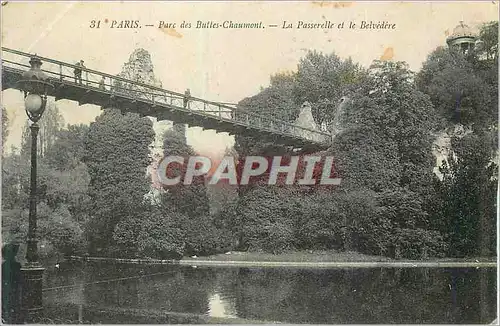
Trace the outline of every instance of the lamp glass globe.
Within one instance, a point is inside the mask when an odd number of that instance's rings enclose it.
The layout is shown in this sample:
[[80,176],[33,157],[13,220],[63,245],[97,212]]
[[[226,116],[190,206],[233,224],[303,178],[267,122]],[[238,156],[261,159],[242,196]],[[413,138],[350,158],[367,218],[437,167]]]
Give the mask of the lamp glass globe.
[[38,113],[42,108],[42,99],[40,95],[36,94],[30,94],[26,96],[25,101],[25,107],[27,111],[34,114]]

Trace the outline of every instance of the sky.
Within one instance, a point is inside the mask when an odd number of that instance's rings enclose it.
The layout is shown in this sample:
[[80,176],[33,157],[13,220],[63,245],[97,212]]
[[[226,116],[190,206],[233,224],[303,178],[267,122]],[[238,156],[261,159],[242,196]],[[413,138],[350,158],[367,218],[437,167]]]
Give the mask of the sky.
[[[246,97],[257,94],[261,87],[269,86],[269,76],[278,72],[296,71],[299,60],[310,50],[337,54],[368,67],[373,60],[382,58],[407,62],[412,70],[418,71],[428,55],[437,47],[445,44],[446,37],[461,20],[473,28],[487,21],[498,20],[498,1],[444,2],[273,2],[269,1],[239,2],[129,2],[123,1],[97,2],[10,2],[1,8],[2,46],[70,63],[83,59],[88,68],[112,74],[118,74],[134,49],[144,47],[151,55],[156,77],[160,79],[164,88],[182,93],[189,87],[193,96],[214,101],[236,103]],[[21,92],[15,90],[4,90],[2,94],[2,103],[7,108],[10,125],[6,148],[20,145],[22,128],[26,121]],[[187,141],[198,153],[221,152],[235,141],[229,134],[189,127]],[[91,105],[78,106],[75,102],[64,100],[56,102],[67,124],[91,123],[100,112],[98,107]],[[197,21],[262,22],[266,28],[245,30],[180,28],[182,21],[190,22],[194,26]],[[283,21],[291,22],[296,27],[298,21],[323,23],[326,19],[336,24],[344,22],[344,29],[282,29]],[[386,22],[397,25],[394,30],[375,30],[347,29],[348,22],[355,22],[359,25],[361,21]],[[109,24],[113,21],[138,20],[141,28],[112,29]],[[160,21],[177,24],[174,29],[157,28]],[[99,29],[89,27],[92,20],[101,20]],[[269,24],[278,24],[277,28],[270,28]]]

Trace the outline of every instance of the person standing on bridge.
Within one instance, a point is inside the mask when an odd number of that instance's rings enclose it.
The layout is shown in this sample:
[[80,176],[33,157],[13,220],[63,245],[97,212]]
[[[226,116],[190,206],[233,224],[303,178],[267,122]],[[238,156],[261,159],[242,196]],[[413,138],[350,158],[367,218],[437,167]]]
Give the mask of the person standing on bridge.
[[106,77],[102,76],[100,81],[99,84],[99,89],[104,90],[105,90],[105,78]]
[[184,99],[183,104],[184,108],[187,108],[188,106],[189,101],[191,96],[189,87],[185,92],[184,95]]
[[82,83],[82,68],[85,68],[83,59],[81,60],[75,64],[76,68],[74,69],[75,83],[83,84]]

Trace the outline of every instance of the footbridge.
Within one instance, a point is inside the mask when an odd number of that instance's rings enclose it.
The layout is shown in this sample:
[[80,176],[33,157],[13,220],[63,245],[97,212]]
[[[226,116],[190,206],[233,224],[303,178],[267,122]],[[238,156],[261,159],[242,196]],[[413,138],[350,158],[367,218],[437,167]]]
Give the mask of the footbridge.
[[[99,71],[82,68],[82,80],[76,80],[73,72],[76,66],[72,64],[44,57],[38,56],[43,62],[42,69],[55,87],[48,95],[54,96],[56,101],[62,99],[77,101],[79,105],[92,104],[104,107],[115,107],[126,112],[135,112],[142,116],[156,117],[158,121],[167,120],[177,123],[182,123],[197,127],[246,136],[265,142],[271,142],[304,149],[311,151],[321,150],[328,147],[331,137],[328,133],[305,128],[291,123],[251,112],[244,109],[219,102],[209,101],[127,79]],[[18,82],[21,78],[23,72],[30,68],[29,60],[34,55],[16,50],[2,47],[2,90],[12,88],[19,89]]]

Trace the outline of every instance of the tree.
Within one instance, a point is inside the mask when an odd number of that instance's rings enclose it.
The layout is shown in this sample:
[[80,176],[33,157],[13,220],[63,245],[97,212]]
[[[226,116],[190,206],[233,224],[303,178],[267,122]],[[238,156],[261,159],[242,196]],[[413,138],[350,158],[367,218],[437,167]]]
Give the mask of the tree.
[[40,175],[40,185],[44,190],[43,197],[51,208],[56,208],[64,204],[70,212],[73,219],[82,224],[88,217],[88,212],[90,201],[88,194],[88,188],[90,180],[87,167],[82,161],[84,156],[85,142],[89,127],[85,125],[68,125],[66,129],[62,129],[57,132],[56,138],[51,146],[47,148],[44,158],[41,161],[43,171],[43,175]]
[[[39,157],[44,157],[46,153],[47,149],[51,147],[57,138],[57,134],[64,124],[64,120],[56,104],[48,101],[46,110],[38,122],[39,127],[37,148]],[[23,131],[21,147],[21,154],[25,157],[29,157],[31,145],[31,131],[28,129],[31,122],[27,121],[24,127]]]
[[[162,196],[162,201],[166,207],[172,207],[182,214],[192,218],[204,216],[208,215],[210,211],[210,207],[206,190],[205,181],[203,176],[198,176],[194,177],[191,184],[184,185],[184,177],[186,173],[189,157],[195,155],[194,149],[187,145],[184,134],[178,132],[173,130],[167,130],[164,135],[164,156],[180,156],[184,158],[184,164],[180,165],[174,164],[169,165],[168,173],[173,173],[172,177],[177,176],[181,177],[180,182],[176,185],[168,186],[164,186],[165,192]],[[170,168],[172,166],[176,167]]]
[[29,174],[29,161],[23,160],[20,155],[14,153],[14,152],[2,159],[2,210],[10,209],[23,208],[27,206],[29,195],[29,182],[27,178]]
[[[319,155],[333,155],[336,160],[335,168],[342,181],[341,187],[330,189],[311,188],[307,191],[300,190],[292,191],[277,186],[272,189],[258,181],[249,186],[241,187],[237,209],[241,226],[239,231],[248,248],[278,251],[290,248],[339,248],[377,254],[396,255],[394,248],[398,247],[398,255],[407,257],[432,253],[438,255],[444,251],[437,231],[431,229],[425,203],[432,198],[434,158],[432,154],[433,132],[438,126],[431,101],[427,95],[416,89],[413,74],[403,62],[387,62],[375,61],[367,72],[349,60],[343,61],[336,56],[311,52],[300,62],[298,71],[287,85],[297,104],[307,100],[313,103],[313,114],[318,122],[330,122],[336,119],[339,101],[348,93],[350,100],[342,102],[345,111],[340,122],[345,130],[336,136],[331,148],[325,153],[315,153]],[[264,146],[237,138],[236,148],[240,155],[294,155],[281,146]],[[259,108],[265,105],[273,105],[271,91],[276,91],[272,83],[269,88],[247,101],[249,107]],[[405,236],[425,238],[413,247],[403,242]],[[410,212],[418,222],[407,226],[400,221]],[[409,210],[393,210],[394,203],[404,204]],[[291,94],[280,89],[284,99]],[[391,197],[392,201],[383,200],[382,194]],[[280,241],[268,241],[272,236]],[[392,214],[380,213],[391,209]],[[278,210],[276,200],[282,204]]]
[[57,252],[66,255],[76,255],[84,253],[86,249],[86,245],[83,232],[81,226],[73,217],[67,206],[61,205],[54,209],[49,208],[43,204],[40,205],[39,224],[38,229],[39,227],[40,238],[50,243],[55,248]]
[[[353,206],[349,203],[360,194],[364,199],[374,195],[375,204],[370,210],[377,212],[357,222],[358,228],[351,228],[347,233],[351,239],[347,241],[356,242],[360,251],[376,254],[418,258],[431,254],[438,255],[442,254],[444,249],[439,233],[431,228],[425,203],[433,198],[433,186],[434,177],[432,173],[435,159],[432,154],[433,132],[437,126],[432,104],[427,95],[415,89],[413,75],[405,63],[375,61],[369,71],[369,78],[365,79],[350,101],[343,117],[344,131],[335,138],[331,151],[336,156],[338,163],[337,167],[342,178],[342,189],[347,192],[339,201],[344,205],[343,213],[351,211]],[[422,240],[417,242],[407,241],[414,238]],[[369,192],[356,193],[363,189]]]
[[70,169],[76,167],[80,162],[81,164],[85,151],[85,140],[89,131],[89,126],[81,124],[79,125],[68,125],[66,129],[62,129],[57,132],[55,141],[51,146],[47,148],[46,155],[46,162],[52,167],[59,170]]
[[238,106],[249,110],[256,113],[276,119],[287,121],[292,121],[298,116],[299,106],[293,102],[293,92],[296,82],[296,74],[291,73],[281,73],[270,76],[270,86],[264,89],[256,96],[250,97],[243,100],[238,104]]
[[[72,152],[79,148],[83,148],[83,137],[75,137],[71,146],[61,146],[65,141],[65,136],[71,138],[73,127],[69,126],[69,131],[60,130],[56,132],[56,137],[45,151],[44,157],[38,160],[38,178],[37,182],[39,215],[40,219],[38,230],[41,241],[43,245],[42,256],[52,256],[60,254],[81,254],[85,246],[85,241],[83,237],[82,225],[87,216],[87,210],[88,198],[87,193],[89,180],[86,166],[80,161],[81,157],[72,156]],[[7,221],[13,216],[15,220],[14,224],[10,222],[3,226],[3,232],[8,238],[21,239],[26,236],[28,221],[28,209],[30,186],[30,160],[14,152],[4,158],[2,188],[3,193],[2,208]],[[71,163],[62,158],[65,157],[72,157]]]
[[88,218],[88,212],[90,204],[90,198],[88,194],[88,190],[90,179],[87,169],[84,163],[80,163],[74,167],[62,170],[56,170],[44,164],[42,170],[44,174],[40,176],[40,185],[44,192],[40,194],[49,207],[56,209],[63,206],[70,212],[72,218],[76,221],[82,223]]
[[163,210],[172,218],[177,228],[183,235],[183,242],[182,253],[185,255],[203,255],[212,254],[227,249],[230,245],[229,235],[226,229],[219,227],[214,223],[214,219],[210,212],[210,204],[204,177],[200,176],[194,177],[192,183],[186,185],[183,183],[187,168],[189,157],[195,155],[194,150],[186,144],[186,140],[184,134],[178,130],[170,130],[164,133],[164,156],[180,156],[184,158],[184,164],[175,164],[166,171],[170,177],[181,176],[180,182],[176,185],[168,186],[164,186],[165,191],[162,195],[161,201]]
[[[293,92],[296,82],[296,78],[295,74],[277,74],[272,76],[270,86],[264,89],[256,95],[251,97],[246,98],[239,102],[235,113],[238,117],[238,110],[244,109],[245,111],[276,119],[282,120],[288,122],[293,122],[297,117],[301,108],[293,100]],[[274,145],[271,141],[267,142],[257,141],[250,137],[242,135],[235,135],[236,142],[235,149],[240,155],[253,152],[257,153],[266,148]],[[250,116],[249,123],[254,124],[259,124],[260,122],[256,117]]]
[[334,155],[338,162],[336,166],[339,174],[342,179],[342,189],[353,190],[364,188],[380,191],[397,186],[401,178],[402,170],[399,162],[399,158],[397,144],[392,140],[377,134],[376,132],[364,126],[359,126],[347,130],[336,138],[329,152]]
[[443,176],[443,191],[444,195],[443,216],[445,220],[445,226],[448,230],[451,255],[460,257],[472,255],[479,255],[486,256],[494,254],[496,234],[495,228],[496,220],[496,204],[497,180],[498,166],[490,160],[493,139],[489,133],[477,134],[472,133],[462,138],[455,137],[452,142],[453,153],[442,168]]
[[85,143],[85,150],[84,161],[87,165],[90,177],[89,194],[92,204],[86,230],[90,241],[92,251],[118,249],[113,247],[113,233],[116,226],[120,221],[137,216],[144,208],[143,197],[150,189],[150,184],[146,177],[146,170],[150,162],[149,147],[154,137],[151,120],[145,118],[141,118],[136,114],[130,113],[122,114],[118,109],[105,109],[101,115],[91,125]]
[[8,126],[9,128],[9,119],[8,117],[6,108],[2,106],[2,158],[3,156],[4,146],[9,133]]
[[[44,258],[68,255],[80,255],[85,252],[86,246],[82,228],[72,217],[71,214],[65,205],[61,205],[55,209],[51,208],[43,202],[37,204],[37,221],[38,219],[37,231],[40,241],[41,246],[40,251],[40,257]],[[22,251],[25,250],[24,244],[28,231],[28,221],[29,209],[13,208],[15,209],[7,209],[2,211],[2,237],[4,242],[16,242],[22,244]]]
[[[229,184],[226,180],[220,180],[217,184],[213,185],[207,185],[207,195],[209,199],[210,205],[210,211],[212,215],[214,215],[225,207],[237,201],[238,192],[237,191],[238,186]],[[237,155],[236,151],[232,148],[227,148],[224,154],[224,157],[231,157],[237,160]]]
[[[442,233],[447,235],[450,255],[456,256],[479,255],[486,256],[493,253],[495,234],[492,218],[495,204],[491,194],[496,193],[495,171],[497,167],[492,161],[498,147],[498,123],[497,119],[498,101],[498,22],[483,24],[479,36],[481,46],[467,55],[452,52],[444,48],[438,48],[429,56],[417,78],[417,85],[421,90],[429,95],[438,112],[442,117],[452,139],[449,157],[442,167],[443,180],[434,182],[437,199],[432,202],[431,209],[435,212],[431,222],[438,227]],[[456,130],[465,130],[465,133],[457,133]]]
[[161,259],[178,259],[182,257],[185,247],[185,233],[177,221],[179,218],[179,213],[161,207],[151,206],[146,206],[144,210],[137,216],[132,216],[120,221],[117,225],[113,235],[114,239],[123,250],[122,255],[132,257],[137,256]]
[[393,252],[388,253],[397,258],[403,257],[416,259],[442,256],[446,251],[446,247],[442,236],[439,231],[430,229],[428,219],[428,213],[424,210],[422,197],[419,197],[417,193],[408,189],[400,188],[396,188],[381,193],[377,195],[379,208],[378,209],[378,219],[386,219],[389,230],[391,235],[385,249]]
[[343,215],[343,211],[341,205],[338,194],[329,192],[320,191],[316,191],[307,194],[303,194],[297,204],[300,205],[296,217],[293,218],[294,226],[294,240],[298,249],[318,249],[322,250],[329,249],[344,249],[344,233],[347,222],[347,216]]
[[479,51],[479,55],[484,54],[487,60],[492,60],[497,62],[498,58],[498,21],[494,21],[483,24],[480,30],[479,38],[482,42]]
[[416,78],[418,89],[429,95],[437,113],[443,118],[446,123],[443,127],[448,127],[458,123],[473,129],[482,128],[489,123],[496,121],[497,109],[497,75],[494,61],[489,63],[483,60],[478,60],[477,53],[471,56],[465,56],[460,53],[451,52],[446,48],[440,47],[430,54]]
[[313,109],[313,115],[317,123],[320,125],[324,122],[330,122],[334,119],[335,109],[340,102],[341,98],[356,90],[366,77],[366,73],[360,65],[354,63],[351,59],[343,60],[334,53],[329,54],[325,54],[314,51],[309,51],[304,58],[300,60],[296,77],[296,81],[293,93],[295,103],[300,104],[306,101],[311,102]]
[[273,187],[258,187],[249,192],[241,198],[238,207],[238,212],[242,217],[241,225],[242,235],[242,241],[241,245],[249,250],[261,250],[276,253],[295,248],[294,227],[294,222],[293,217],[298,215],[299,211],[299,206],[297,197]]
[[[376,61],[370,68],[370,78],[364,82],[347,108],[344,117],[345,132],[336,137],[331,151],[338,157],[340,173],[348,186],[352,183],[352,187],[368,187],[375,191],[392,188],[397,186],[415,188],[421,188],[420,193],[431,183],[434,160],[432,149],[433,138],[432,133],[436,128],[436,117],[433,113],[432,103],[426,95],[415,89],[412,74],[405,63],[396,63]],[[351,151],[355,147],[358,151]]]

